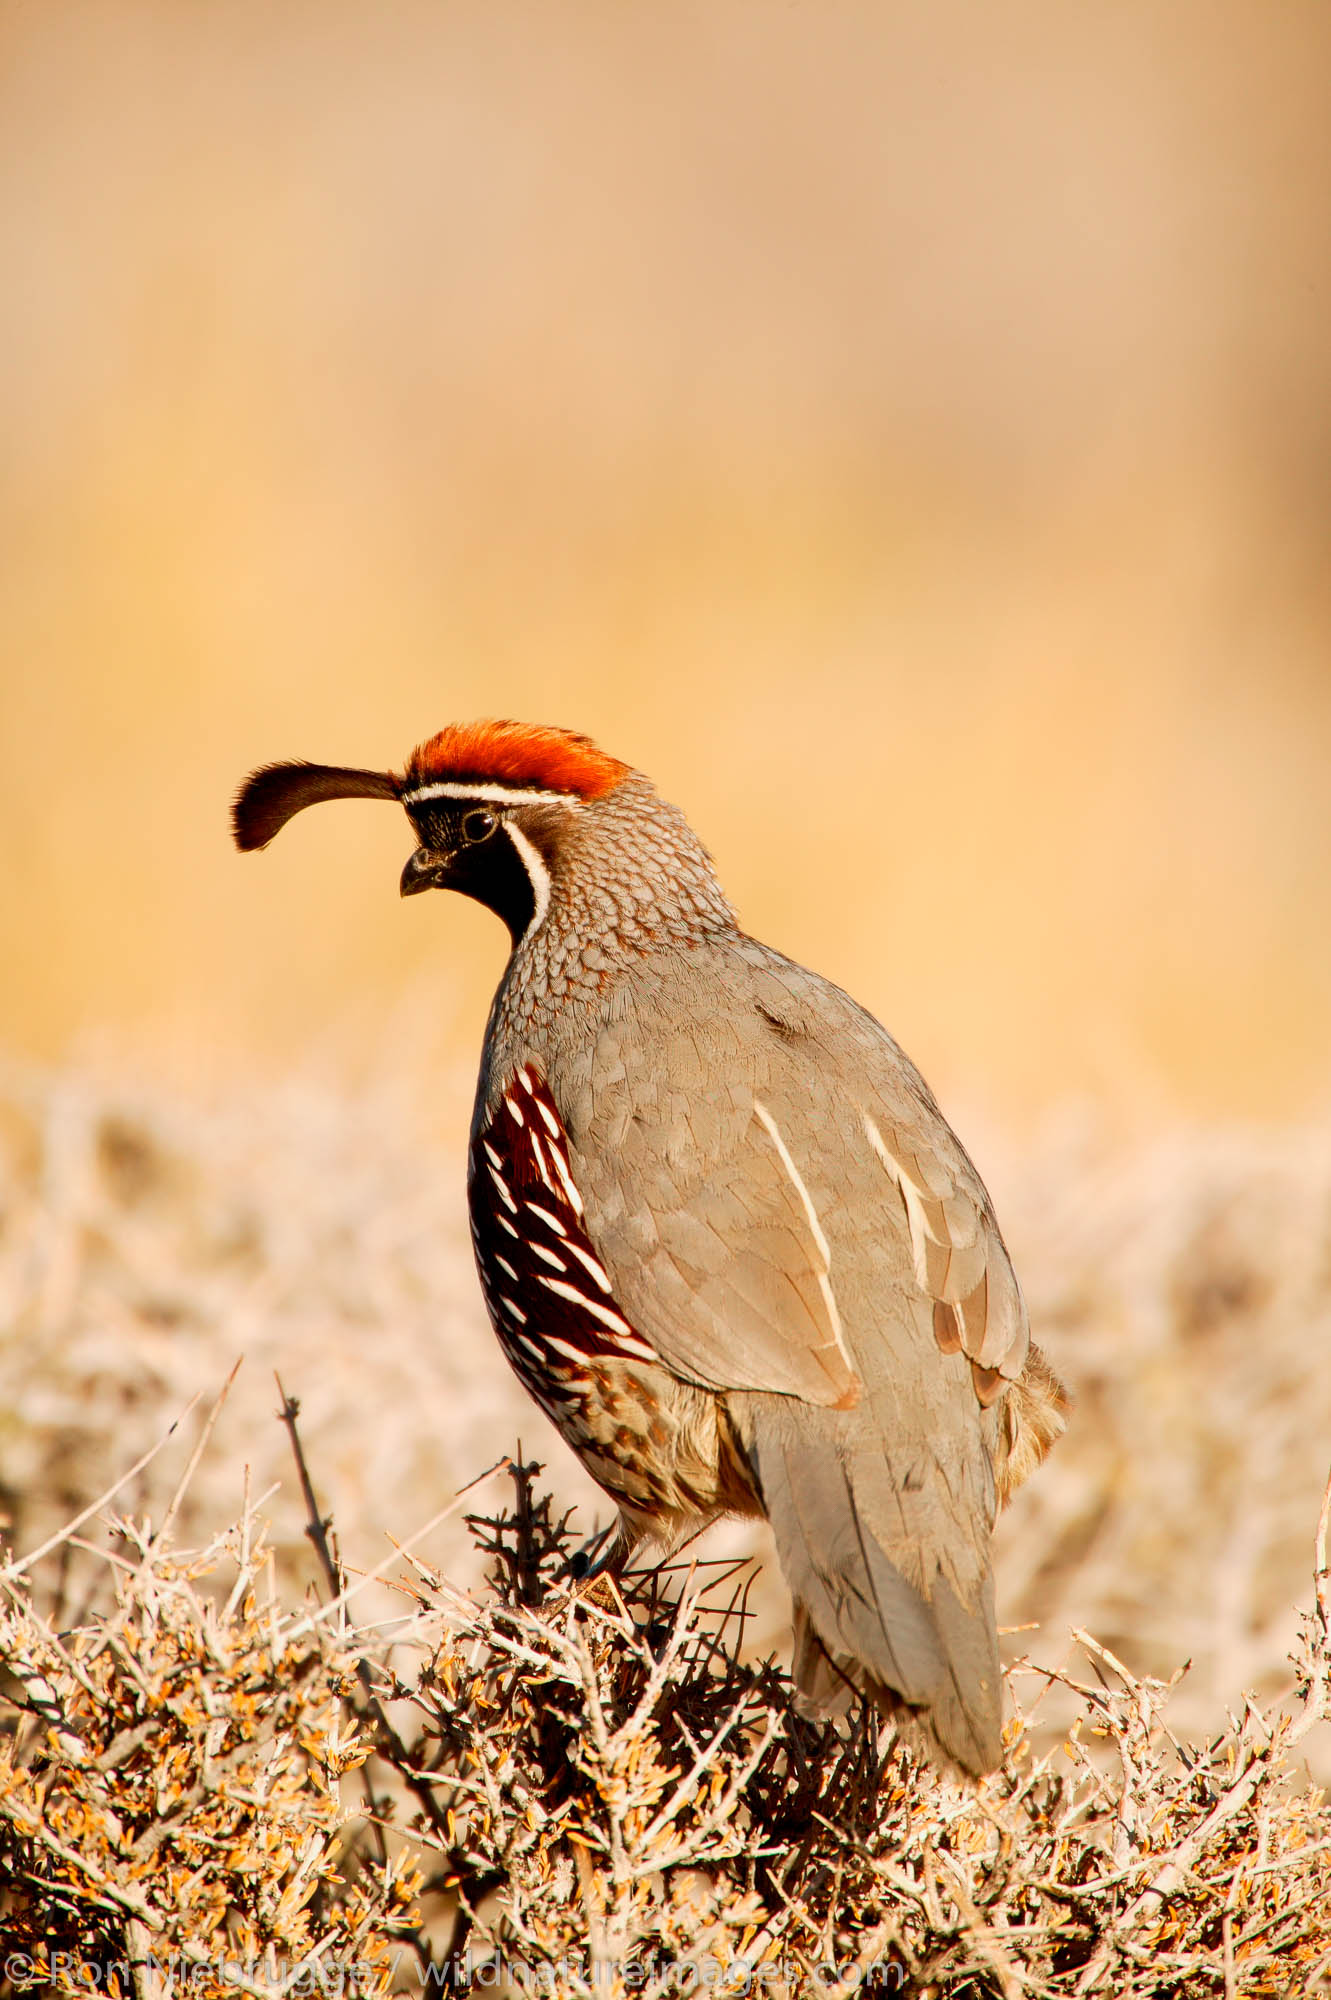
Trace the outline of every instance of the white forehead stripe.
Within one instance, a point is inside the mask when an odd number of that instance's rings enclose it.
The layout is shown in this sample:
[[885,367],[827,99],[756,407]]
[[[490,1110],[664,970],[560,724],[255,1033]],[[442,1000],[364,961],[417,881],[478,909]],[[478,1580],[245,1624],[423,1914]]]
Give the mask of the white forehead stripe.
[[569,804],[578,802],[575,794],[551,790],[458,781],[436,781],[399,794],[401,803],[406,806],[435,799],[479,799],[487,802],[510,805],[550,802]]

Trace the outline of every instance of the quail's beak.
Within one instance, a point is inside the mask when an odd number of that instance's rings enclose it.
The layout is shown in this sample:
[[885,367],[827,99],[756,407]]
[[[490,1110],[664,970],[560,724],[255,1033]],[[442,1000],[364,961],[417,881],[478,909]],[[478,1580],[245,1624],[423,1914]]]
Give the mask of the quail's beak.
[[449,862],[449,858],[421,846],[410,856],[403,869],[400,880],[400,896],[405,897],[446,885]]

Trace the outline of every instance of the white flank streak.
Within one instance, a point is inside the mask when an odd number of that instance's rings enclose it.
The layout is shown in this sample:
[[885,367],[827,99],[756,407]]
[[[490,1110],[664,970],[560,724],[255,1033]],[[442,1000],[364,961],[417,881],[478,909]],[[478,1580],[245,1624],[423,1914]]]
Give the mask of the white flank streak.
[[620,1352],[628,1358],[637,1358],[658,1365],[660,1357],[650,1345],[631,1333],[628,1337],[620,1340],[619,1345]]
[[[548,867],[536,847],[520,827],[510,820],[504,820],[502,824],[528,874],[532,889],[534,905],[533,918],[519,943],[525,943],[540,926],[548,913],[551,890],[551,879]],[[530,1090],[531,1086],[527,1079],[526,1087]]]
[[530,1141],[533,1154],[536,1160],[541,1178],[544,1184],[553,1194],[558,1191],[551,1176],[539,1135],[533,1127],[530,1133]]
[[502,1166],[502,1158],[499,1152],[487,1141],[483,1141],[483,1149],[491,1166],[499,1170]]
[[887,1147],[873,1118],[866,1112],[863,1116],[864,1127],[870,1145],[901,1194],[906,1207],[916,1279],[923,1292],[929,1293],[928,1261],[926,1244],[927,1232],[918,1192],[904,1175]]
[[536,1107],[551,1137],[558,1140],[560,1134],[560,1127],[557,1120],[547,1105],[539,1099],[535,1099]]
[[840,1318],[830,1280],[830,1249],[806,1185],[772,1115],[761,1101],[754,1098],[755,1112],[772,1139],[784,1166],[800,1198],[821,1264],[816,1274],[828,1314],[836,1347],[853,1373],[853,1365],[844,1343]]
[[584,1206],[578,1190],[572,1179],[568,1165],[558,1147],[551,1143],[549,1150],[551,1159],[570,1205],[578,1217],[582,1218],[584,1214]]
[[514,1267],[500,1254],[494,1252],[494,1261],[499,1267],[514,1283],[518,1283],[518,1275]]
[[527,1199],[525,1205],[529,1212],[537,1217],[542,1221],[561,1238],[565,1238],[567,1233],[562,1223],[557,1216],[536,1202]]
[[527,1094],[534,1094],[534,1087],[531,1075],[526,1068],[522,1066],[517,1073],[518,1080]]
[[572,1344],[558,1337],[548,1336],[546,1342],[547,1347],[563,1355],[568,1359],[578,1365],[584,1364],[587,1358],[584,1353]]
[[545,1358],[543,1347],[534,1339],[524,1334],[518,1334],[517,1338],[522,1347],[534,1358],[539,1362],[543,1362]]
[[417,787],[400,795],[404,806],[439,798],[481,799],[487,802],[511,805],[552,802],[573,803],[572,795],[556,791],[457,781],[438,781]]
[[521,1324],[525,1324],[527,1319],[525,1312],[506,1296],[502,1294],[499,1299],[499,1304],[505,1313]]
[[495,1168],[490,1167],[490,1176],[503,1202],[512,1215],[517,1213],[517,1204],[507,1187],[499,1172]]
[[505,1096],[504,1102],[506,1107],[519,1127],[525,1127],[525,1118],[514,1097],[510,1094]]
[[[617,1312],[590,1298],[575,1287],[561,1280],[548,1278],[543,1274],[538,1274],[539,1281],[551,1291],[578,1305],[598,1319],[611,1330],[632,1340],[637,1339],[627,1321]],[[645,1352],[650,1355],[652,1351],[639,1341]]]
[[503,1228],[513,1237],[520,1240],[520,1232],[505,1215],[500,1214],[496,1219]]
[[[533,1253],[549,1264],[555,1269],[562,1271],[567,1268],[563,1260],[557,1253],[534,1241],[530,1241],[529,1246]],[[543,1281],[549,1283],[549,1279]]]
[[610,1281],[604,1269],[596,1258],[581,1248],[576,1242],[568,1241],[565,1247],[576,1256],[602,1291],[609,1294],[612,1288]]

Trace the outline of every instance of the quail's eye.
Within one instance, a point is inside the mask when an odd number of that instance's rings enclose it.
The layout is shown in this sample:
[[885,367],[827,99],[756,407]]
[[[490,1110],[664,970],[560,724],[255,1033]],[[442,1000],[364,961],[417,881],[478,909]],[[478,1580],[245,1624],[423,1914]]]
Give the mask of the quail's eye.
[[470,843],[482,842],[493,833],[498,823],[494,814],[484,810],[474,810],[465,815],[460,826],[464,840]]

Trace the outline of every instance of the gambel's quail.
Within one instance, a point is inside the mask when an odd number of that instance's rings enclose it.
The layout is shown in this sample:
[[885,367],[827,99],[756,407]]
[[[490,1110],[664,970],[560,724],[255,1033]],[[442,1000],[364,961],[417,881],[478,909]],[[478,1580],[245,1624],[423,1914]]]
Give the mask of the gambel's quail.
[[767,1516],[795,1603],[797,1683],[825,1709],[859,1686],[910,1731],[974,1774],[1000,1760],[1002,1707],[989,1550],[995,1511],[1061,1432],[1067,1401],[1028,1333],[1026,1310],[983,1183],[919,1074],[881,1025],[833,985],[744,934],[692,829],[645,777],[572,732],[502,721],[449,726],[413,752],[402,775],[301,763],[270,764],[247,779],[233,809],[237,845],[261,848],[304,806],[344,796],[399,800],[420,843],[402,871],[401,894],[452,888],[483,902],[507,923],[513,946],[487,1025],[470,1146],[469,1196],[476,1259],[494,1331],[516,1373],[620,1509],[625,1547],[647,1536],[669,1547],[721,1514]]

